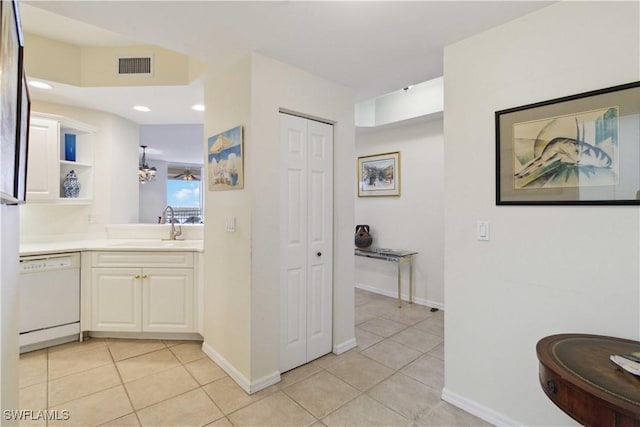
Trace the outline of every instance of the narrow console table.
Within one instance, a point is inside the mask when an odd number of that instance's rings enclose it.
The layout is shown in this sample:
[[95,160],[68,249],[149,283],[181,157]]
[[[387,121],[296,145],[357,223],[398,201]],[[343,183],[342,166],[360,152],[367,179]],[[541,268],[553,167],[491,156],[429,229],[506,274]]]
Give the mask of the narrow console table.
[[393,262],[397,264],[398,296],[398,307],[402,307],[401,296],[401,265],[405,263],[409,263],[409,304],[413,303],[413,281],[412,264],[413,256],[419,252],[400,250],[374,249],[355,249],[355,255],[358,256],[383,260]]
[[640,378],[623,370],[609,359],[610,355],[636,352],[640,351],[640,342],[625,339],[603,336],[579,334],[562,334],[545,337],[538,342],[536,349],[539,362],[539,378],[540,384],[546,395],[562,410],[577,421],[586,426],[599,426],[640,427]]

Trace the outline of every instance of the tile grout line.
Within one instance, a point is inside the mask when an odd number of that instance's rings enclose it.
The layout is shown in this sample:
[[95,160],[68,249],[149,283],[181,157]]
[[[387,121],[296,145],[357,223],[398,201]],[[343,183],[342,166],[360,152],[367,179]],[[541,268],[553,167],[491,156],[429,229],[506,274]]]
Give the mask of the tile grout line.
[[[209,424],[219,420],[223,418],[227,418],[223,410],[218,405],[212,397],[204,390],[204,386],[212,383],[224,378],[224,377],[206,384],[201,384],[195,376],[187,369],[186,364],[190,363],[195,362],[204,358],[197,359],[187,362],[183,362],[171,349],[171,347],[167,346],[176,359],[180,362],[182,366],[192,378],[198,385],[197,389],[201,390],[204,394],[214,405],[220,412],[223,415],[207,424]],[[193,390],[182,393],[185,394]],[[177,344],[174,346],[181,345]],[[212,361],[214,364],[216,363]]]
[[[109,346],[107,341],[105,339],[105,343],[107,346],[107,348],[112,360],[112,363],[115,369],[120,380],[120,386],[122,386],[133,411],[133,413],[137,420],[139,425],[142,426],[142,424],[137,413],[137,411],[132,401],[128,390],[125,385],[125,383],[119,370],[117,364]],[[113,418],[115,419],[107,421],[108,422],[113,421],[118,418]]]
[[[175,398],[196,390],[201,389],[202,391],[223,415],[217,419],[210,421],[213,422],[217,421],[222,418],[226,418],[226,416],[222,410],[208,394],[204,391],[203,386],[193,376],[186,367],[184,361],[183,363],[180,359],[163,340],[165,347],[180,364],[180,365],[194,381],[198,386],[177,395],[169,397],[144,407],[136,409],[130,397],[128,390],[124,384],[126,383],[121,378],[123,386],[128,397],[139,424],[142,425],[138,412],[151,407]],[[164,349],[158,349],[153,351],[141,354],[136,356],[132,356],[131,358],[148,354],[158,351],[163,351]],[[163,372],[170,369],[175,369],[173,368],[169,368],[158,372]],[[201,359],[195,359],[195,360],[186,363],[190,363]],[[153,375],[156,373],[147,375],[148,376]],[[135,381],[141,378],[136,379],[131,381]],[[122,360],[127,360],[126,358]],[[218,381],[216,380],[211,382]]]
[[[50,359],[48,348],[47,351],[47,357],[48,361],[47,366],[47,382],[54,381],[74,375],[87,372],[93,369],[105,366],[110,363],[107,362],[85,369],[66,374],[55,378],[50,378],[50,374],[49,365]],[[84,350],[78,352],[81,352],[95,350],[92,348]],[[107,350],[110,356],[111,355],[108,349]],[[53,352],[56,353],[58,352]]]
[[[280,390],[301,406],[305,407],[300,403],[292,396],[284,389],[289,388],[318,374],[323,371],[332,376],[343,383],[352,388],[359,393],[353,397],[321,417],[315,417],[315,415],[311,414],[316,420],[321,422],[324,424],[322,420],[331,414],[359,397],[365,393],[356,387],[350,384],[335,374],[321,367],[319,371],[295,383],[289,385],[283,389]],[[308,409],[307,412],[311,412]]]

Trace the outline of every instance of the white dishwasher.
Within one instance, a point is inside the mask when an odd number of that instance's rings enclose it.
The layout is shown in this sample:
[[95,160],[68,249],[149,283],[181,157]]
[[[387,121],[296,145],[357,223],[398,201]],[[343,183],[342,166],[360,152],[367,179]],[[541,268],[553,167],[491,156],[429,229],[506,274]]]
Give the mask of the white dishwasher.
[[48,255],[20,257],[20,280],[19,341],[21,352],[29,351],[79,339],[80,327],[80,253],[65,253]]

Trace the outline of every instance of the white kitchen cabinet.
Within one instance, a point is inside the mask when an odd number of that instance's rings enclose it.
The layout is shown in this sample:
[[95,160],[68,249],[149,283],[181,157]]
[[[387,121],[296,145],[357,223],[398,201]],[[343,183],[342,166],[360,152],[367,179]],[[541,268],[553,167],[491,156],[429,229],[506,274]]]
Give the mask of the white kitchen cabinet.
[[93,268],[91,278],[91,296],[92,330],[104,331],[138,332],[142,330],[141,269],[131,268]]
[[192,253],[130,252],[93,252],[92,259],[90,286],[84,288],[90,291],[90,330],[106,332],[159,332],[170,333],[195,332],[194,275]]
[[194,328],[193,319],[194,280],[193,269],[174,269],[151,268],[142,270],[142,332],[192,332]]
[[27,168],[27,192],[26,197],[28,202],[37,200],[46,201],[53,201],[59,197],[59,166],[56,160],[58,153],[59,121],[43,118],[33,115],[30,120],[29,133],[29,144]]
[[[30,121],[30,133],[27,170],[27,202],[78,203],[90,203],[93,198],[93,140],[96,129],[83,123],[60,116],[40,113],[32,113]],[[79,198],[68,198],[64,197],[63,181],[71,170],[75,172],[81,186]],[[65,134],[75,135],[75,160],[65,160]]]

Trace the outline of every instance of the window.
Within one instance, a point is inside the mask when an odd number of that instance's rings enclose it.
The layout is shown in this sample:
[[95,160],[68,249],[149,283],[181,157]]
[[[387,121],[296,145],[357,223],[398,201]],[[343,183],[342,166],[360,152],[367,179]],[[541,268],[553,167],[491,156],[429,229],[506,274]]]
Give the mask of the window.
[[[173,174],[169,168],[169,177],[167,180],[167,204],[174,208],[175,217],[179,223],[192,223],[197,224],[203,222],[202,196],[200,176],[200,170],[186,175],[183,170],[181,174]],[[191,179],[185,179],[185,175],[191,177]]]

